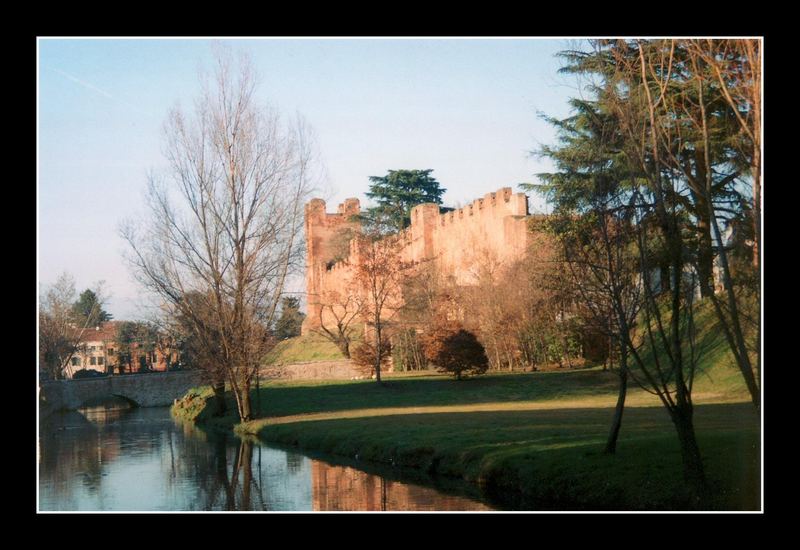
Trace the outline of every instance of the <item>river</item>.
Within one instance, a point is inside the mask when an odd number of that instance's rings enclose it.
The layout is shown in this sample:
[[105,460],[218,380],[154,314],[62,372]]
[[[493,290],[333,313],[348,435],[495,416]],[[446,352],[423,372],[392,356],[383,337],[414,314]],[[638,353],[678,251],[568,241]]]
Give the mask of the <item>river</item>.
[[338,465],[254,441],[240,440],[232,434],[206,432],[172,418],[168,408],[123,408],[109,405],[53,415],[41,423],[38,452],[39,468],[39,511],[408,511],[476,511],[494,509],[482,501],[473,486],[415,477],[413,483],[395,471],[371,468],[373,474],[347,465]]

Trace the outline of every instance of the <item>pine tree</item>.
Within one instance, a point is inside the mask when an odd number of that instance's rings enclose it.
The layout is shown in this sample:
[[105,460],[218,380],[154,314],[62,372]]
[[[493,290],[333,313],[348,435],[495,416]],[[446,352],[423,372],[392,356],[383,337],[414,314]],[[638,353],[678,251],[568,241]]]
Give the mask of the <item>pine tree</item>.
[[442,196],[446,189],[441,188],[439,182],[431,176],[432,169],[424,170],[390,170],[386,176],[370,176],[370,191],[366,193],[367,197],[376,201],[378,206],[366,209],[363,222],[382,233],[390,233],[399,231],[410,225],[410,211],[414,206],[425,203],[442,204]]
[[294,337],[300,335],[301,330],[301,326],[305,316],[299,309],[299,299],[295,297],[283,297],[282,304],[281,315],[275,324],[275,337],[279,340]]
[[85,325],[93,326],[111,320],[113,316],[102,309],[102,305],[96,293],[90,289],[87,289],[81,293],[78,299],[73,305],[73,313],[76,319],[76,323],[82,326]]

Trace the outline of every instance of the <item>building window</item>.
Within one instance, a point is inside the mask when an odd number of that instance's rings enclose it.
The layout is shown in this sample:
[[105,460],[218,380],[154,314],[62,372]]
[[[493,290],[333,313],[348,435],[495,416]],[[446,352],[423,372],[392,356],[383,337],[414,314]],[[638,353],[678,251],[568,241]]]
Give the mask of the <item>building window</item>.
[[77,357],[73,357],[72,356],[71,361],[72,366],[79,366],[80,362],[80,359]]
[[91,358],[90,356],[90,365],[96,365],[96,359],[93,355]]
[[103,365],[104,363],[104,358],[102,357],[98,357],[97,360],[97,364],[99,365]]
[[108,348],[107,353],[108,351],[108,355],[114,355],[114,349],[112,348]]

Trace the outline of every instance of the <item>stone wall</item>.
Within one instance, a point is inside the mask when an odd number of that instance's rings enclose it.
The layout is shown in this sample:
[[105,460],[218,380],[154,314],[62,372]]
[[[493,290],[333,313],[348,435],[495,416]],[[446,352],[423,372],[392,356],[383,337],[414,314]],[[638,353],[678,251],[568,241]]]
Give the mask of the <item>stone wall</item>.
[[[527,197],[524,193],[513,193],[511,188],[506,187],[477,199],[463,208],[440,214],[438,204],[420,204],[411,210],[411,225],[400,234],[403,260],[412,262],[433,261],[439,273],[454,280],[459,285],[474,284],[477,267],[490,261],[502,267],[521,257],[530,243],[529,220]],[[351,245],[348,258],[337,262],[331,262],[341,251],[341,242],[335,246],[337,232],[358,226],[350,220],[360,209],[358,199],[348,199],[339,206],[338,213],[330,214],[325,211],[325,201],[315,198],[306,207],[307,266],[306,281],[308,297],[308,314],[303,325],[303,335],[320,326],[321,319],[328,326],[333,320],[323,309],[324,297],[333,293],[344,296],[354,292],[352,281],[352,266],[356,250]]]
[[312,379],[340,379],[347,380],[360,377],[364,374],[361,370],[355,367],[350,360],[342,359],[344,360],[309,362],[298,363],[287,365],[277,366],[273,366],[262,369],[261,374],[264,378],[273,379],[291,380]]

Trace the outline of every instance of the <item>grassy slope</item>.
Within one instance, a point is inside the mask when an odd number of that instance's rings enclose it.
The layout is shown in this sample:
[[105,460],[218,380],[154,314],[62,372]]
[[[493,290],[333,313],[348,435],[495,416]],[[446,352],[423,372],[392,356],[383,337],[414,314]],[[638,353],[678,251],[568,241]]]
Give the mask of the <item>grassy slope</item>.
[[[489,494],[502,495],[504,506],[527,509],[679,509],[685,507],[678,441],[665,411],[656,398],[634,387],[630,392],[616,457],[601,454],[616,397],[616,377],[611,373],[590,369],[522,374],[499,374],[460,382],[438,375],[393,377],[383,389],[371,381],[272,382],[261,390],[262,419],[237,426],[237,432],[255,434],[266,440],[346,457],[406,466],[480,482]],[[759,492],[759,419],[748,401],[744,384],[720,341],[708,339],[695,386],[696,430],[713,492],[712,509],[757,509]],[[214,419],[216,425],[234,426],[236,418]],[[714,335],[713,323],[704,318],[704,335]]]
[[292,338],[281,341],[265,359],[265,364],[289,364],[303,362],[337,360],[345,358],[334,344],[320,336],[315,334],[309,334],[309,335]]

